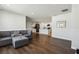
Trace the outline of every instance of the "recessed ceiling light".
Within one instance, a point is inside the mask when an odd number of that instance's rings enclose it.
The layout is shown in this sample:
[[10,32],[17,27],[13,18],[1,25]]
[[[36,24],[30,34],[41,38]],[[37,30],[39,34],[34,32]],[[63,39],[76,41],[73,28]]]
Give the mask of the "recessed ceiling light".
[[32,12],[32,15],[34,15],[34,12]]

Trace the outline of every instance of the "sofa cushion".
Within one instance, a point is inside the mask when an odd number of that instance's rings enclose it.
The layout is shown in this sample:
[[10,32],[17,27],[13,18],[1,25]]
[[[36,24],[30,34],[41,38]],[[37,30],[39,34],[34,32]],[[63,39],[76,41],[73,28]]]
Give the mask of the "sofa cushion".
[[11,34],[12,37],[22,36],[22,34]]
[[0,31],[0,38],[4,37],[8,37],[12,35],[11,34],[10,31]]
[[22,36],[28,37],[30,35],[26,34]]
[[0,41],[5,40],[11,39],[11,37],[3,37],[5,38],[0,38]]
[[25,35],[23,34],[27,34],[27,30],[22,30],[21,29],[20,34]]

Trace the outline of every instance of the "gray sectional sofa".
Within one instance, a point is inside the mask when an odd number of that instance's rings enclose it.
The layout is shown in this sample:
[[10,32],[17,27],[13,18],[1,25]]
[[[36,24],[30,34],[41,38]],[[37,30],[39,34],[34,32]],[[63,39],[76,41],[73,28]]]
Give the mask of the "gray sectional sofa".
[[[29,30],[16,30],[16,31],[0,31],[0,46],[5,46],[6,45],[12,44],[14,48],[17,48],[17,47],[23,46],[23,45],[28,44],[32,38],[32,31]],[[21,37],[23,37],[22,39]],[[15,43],[15,46],[14,46]],[[16,38],[18,38],[16,39]],[[16,37],[16,38],[15,38]],[[20,38],[19,37],[20,37]],[[15,39],[14,38],[15,38]],[[18,39],[18,40],[17,39]],[[14,42],[13,42],[14,41]]]
[[10,44],[11,44],[12,40],[11,41],[11,36],[10,31],[0,31],[0,46],[4,46]]

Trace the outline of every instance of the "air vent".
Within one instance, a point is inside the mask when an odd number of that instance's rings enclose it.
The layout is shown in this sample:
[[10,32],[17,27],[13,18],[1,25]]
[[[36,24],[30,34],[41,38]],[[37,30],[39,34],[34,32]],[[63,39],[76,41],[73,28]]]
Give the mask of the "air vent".
[[69,10],[67,9],[64,9],[60,11],[64,12],[67,12]]

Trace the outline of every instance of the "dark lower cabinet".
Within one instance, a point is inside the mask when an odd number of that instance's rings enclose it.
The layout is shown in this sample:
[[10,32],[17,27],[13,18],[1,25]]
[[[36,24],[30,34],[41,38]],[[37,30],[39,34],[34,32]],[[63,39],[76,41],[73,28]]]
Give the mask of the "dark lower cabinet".
[[77,48],[76,53],[79,54],[79,49],[78,50]]

